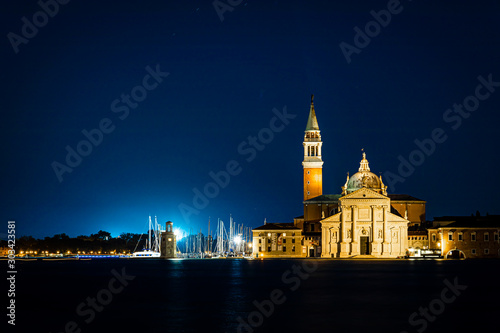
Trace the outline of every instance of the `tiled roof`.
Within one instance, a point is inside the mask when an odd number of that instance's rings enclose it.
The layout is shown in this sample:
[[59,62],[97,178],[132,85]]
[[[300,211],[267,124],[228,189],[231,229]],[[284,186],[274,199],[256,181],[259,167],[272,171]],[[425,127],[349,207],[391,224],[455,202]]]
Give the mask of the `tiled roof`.
[[308,200],[304,201],[304,203],[317,203],[321,202],[336,203],[341,196],[340,194],[331,194],[329,195],[322,195],[312,198]]
[[388,196],[391,200],[392,201],[420,201],[425,202],[425,201],[411,196],[406,194],[388,194]]
[[255,230],[302,230],[299,228],[295,227],[293,223],[266,223],[266,224],[259,227],[252,229]]
[[[440,228],[458,228],[464,227],[473,228],[500,228],[500,215],[491,215],[487,216],[451,216],[435,217],[433,221],[456,221]],[[436,227],[435,229],[440,227]]]
[[[339,194],[325,194],[310,199],[303,202],[306,203],[337,203],[339,198],[343,196]],[[391,200],[392,201],[417,201],[424,202],[426,201],[411,196],[406,194],[389,194],[388,196]]]

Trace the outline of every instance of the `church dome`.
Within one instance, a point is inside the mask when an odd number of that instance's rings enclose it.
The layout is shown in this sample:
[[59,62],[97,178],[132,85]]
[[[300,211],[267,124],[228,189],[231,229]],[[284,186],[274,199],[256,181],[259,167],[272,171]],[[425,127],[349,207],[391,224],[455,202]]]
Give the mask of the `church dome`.
[[387,195],[386,188],[382,181],[381,176],[380,177],[370,171],[368,160],[366,158],[366,153],[363,152],[363,157],[360,163],[360,167],[357,173],[356,173],[350,177],[348,176],[346,183],[342,188],[344,195],[351,193],[359,189],[364,188],[368,188],[382,194]]
[[381,182],[378,176],[371,172],[367,171],[358,172],[351,177],[350,178],[347,185],[347,192],[350,193],[364,187],[374,189],[380,189]]

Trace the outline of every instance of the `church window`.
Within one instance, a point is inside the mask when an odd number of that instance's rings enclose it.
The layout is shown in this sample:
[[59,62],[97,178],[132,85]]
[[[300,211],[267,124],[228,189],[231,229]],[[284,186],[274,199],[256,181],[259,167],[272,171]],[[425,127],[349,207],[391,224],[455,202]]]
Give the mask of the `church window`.
[[499,238],[499,237],[498,233],[494,233],[494,241],[498,242]]
[[259,244],[261,244],[261,240],[262,241],[259,237]]
[[271,252],[271,246],[268,246],[268,252]]
[[309,169],[307,172],[308,176],[310,173]]
[[436,234],[432,234],[432,241],[435,242],[436,240]]
[[295,238],[292,238],[292,243],[295,243]]
[[474,255],[476,254],[476,249],[471,249],[471,254],[475,254]]
[[312,223],[310,226],[310,231],[314,231],[314,226]]
[[308,190],[307,194],[310,195],[310,192]]
[[448,239],[449,241],[453,241],[453,233],[449,233],[448,235]]
[[259,252],[262,252],[262,248],[260,246],[259,248]]
[[307,181],[308,186],[310,183],[310,181]]
[[295,246],[292,246],[292,252],[295,252]]
[[489,249],[487,248],[484,249],[484,254],[489,254]]
[[471,234],[471,241],[476,241],[476,233],[474,232],[472,233]]
[[463,233],[459,233],[458,235],[458,239],[459,241],[463,241]]
[[283,246],[283,252],[286,252],[286,246]]
[[286,238],[283,238],[283,243],[286,243]]
[[484,241],[489,241],[489,234],[490,233],[486,232],[484,234]]

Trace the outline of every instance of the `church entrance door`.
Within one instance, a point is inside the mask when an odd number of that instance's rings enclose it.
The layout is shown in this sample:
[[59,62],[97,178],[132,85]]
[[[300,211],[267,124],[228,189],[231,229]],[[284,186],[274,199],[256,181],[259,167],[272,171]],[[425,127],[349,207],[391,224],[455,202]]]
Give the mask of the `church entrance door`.
[[360,239],[360,254],[363,255],[368,255],[370,254],[369,247],[369,237],[365,236],[361,236]]

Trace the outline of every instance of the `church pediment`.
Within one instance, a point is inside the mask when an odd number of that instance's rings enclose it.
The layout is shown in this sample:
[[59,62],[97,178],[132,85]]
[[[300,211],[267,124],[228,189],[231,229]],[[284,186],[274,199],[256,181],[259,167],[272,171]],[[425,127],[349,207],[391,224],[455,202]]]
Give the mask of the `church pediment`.
[[339,199],[340,201],[348,199],[382,199],[389,200],[389,198],[370,189],[366,188],[362,188],[360,189],[355,191],[340,198]]
[[386,213],[388,214],[387,217],[388,222],[404,222],[408,223],[409,221],[403,218],[392,213]]
[[340,222],[341,220],[340,215],[341,217],[341,213],[337,213],[324,219],[320,221],[321,223],[336,222]]

